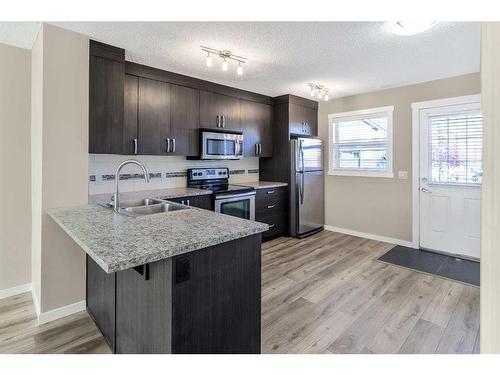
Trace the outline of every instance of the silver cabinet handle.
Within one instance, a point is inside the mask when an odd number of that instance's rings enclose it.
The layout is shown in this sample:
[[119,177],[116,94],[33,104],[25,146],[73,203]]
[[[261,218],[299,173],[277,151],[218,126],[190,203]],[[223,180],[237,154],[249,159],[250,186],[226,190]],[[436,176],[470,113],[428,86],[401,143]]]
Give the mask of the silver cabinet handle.
[[182,201],[181,199],[181,204],[184,205],[185,204],[183,199]]
[[275,192],[275,190],[271,190],[267,191],[267,194],[274,194]]
[[225,128],[225,117],[226,116],[222,115],[222,127]]
[[428,188],[422,187],[421,190],[422,192],[427,193],[432,193],[432,191],[427,189]]
[[190,201],[188,198],[187,202],[187,206],[190,206]]
[[267,208],[270,209],[274,208],[276,206],[274,205],[268,205]]
[[259,142],[259,155],[263,154],[262,153],[262,146]]
[[254,151],[255,155],[258,155],[258,146],[257,142],[254,146]]
[[220,127],[220,117],[221,116],[217,115],[216,120],[216,126],[219,127]]
[[167,143],[166,152],[169,153],[170,151],[170,138],[166,138],[166,145]]
[[175,153],[176,151],[176,139],[174,139],[176,138],[172,139],[172,152]]
[[135,138],[133,139],[134,147],[134,154],[137,154],[138,152],[138,142],[137,138]]
[[269,225],[269,228],[273,228],[275,225],[276,224],[272,223],[267,225]]

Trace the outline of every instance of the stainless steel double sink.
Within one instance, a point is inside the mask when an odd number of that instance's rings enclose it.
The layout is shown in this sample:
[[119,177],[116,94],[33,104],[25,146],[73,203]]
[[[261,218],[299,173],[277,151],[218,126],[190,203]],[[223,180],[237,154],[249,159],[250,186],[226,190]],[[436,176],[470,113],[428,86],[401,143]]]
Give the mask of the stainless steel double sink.
[[[150,215],[155,214],[164,213],[182,210],[191,208],[181,204],[170,202],[165,200],[150,198],[144,198],[144,199],[121,201],[119,210],[117,211],[118,213],[126,216],[135,217]],[[102,206],[110,209],[114,209],[113,205],[112,203],[102,204]]]

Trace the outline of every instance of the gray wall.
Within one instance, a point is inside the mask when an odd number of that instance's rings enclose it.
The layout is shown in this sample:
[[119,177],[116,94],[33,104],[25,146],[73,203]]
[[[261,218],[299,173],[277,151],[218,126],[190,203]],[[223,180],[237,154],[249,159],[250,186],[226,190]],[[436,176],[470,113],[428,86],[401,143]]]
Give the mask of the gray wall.
[[[335,176],[325,176],[325,207],[326,225],[351,230],[408,241],[412,241],[412,195],[411,187],[412,131],[411,124],[412,116],[411,103],[415,102],[474,94],[480,93],[480,73],[466,75],[401,87],[320,102],[319,109],[319,135],[327,144],[328,136],[328,114],[377,107],[394,105],[393,127],[394,131],[393,146],[393,154],[394,178]],[[407,180],[398,179],[398,170],[409,171]],[[328,171],[328,163],[326,159],[325,170]],[[328,155],[328,144],[324,155]]]
[[30,213],[30,73],[30,51],[6,45],[0,43],[0,120],[2,132],[0,139],[0,277],[0,291],[29,283],[31,282],[30,265],[30,235],[31,230]]

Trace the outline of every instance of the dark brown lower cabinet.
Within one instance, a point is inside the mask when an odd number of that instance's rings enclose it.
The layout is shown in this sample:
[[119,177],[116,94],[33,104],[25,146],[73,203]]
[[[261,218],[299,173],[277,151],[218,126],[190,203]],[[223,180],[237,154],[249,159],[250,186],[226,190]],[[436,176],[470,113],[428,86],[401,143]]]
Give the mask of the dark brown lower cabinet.
[[206,194],[208,195],[203,195],[183,197],[177,198],[166,199],[166,200],[186,205],[190,206],[209,210],[213,210],[213,199],[211,194]]
[[[89,272],[87,278],[87,303],[89,312],[116,353],[260,353],[261,333],[261,234],[246,237],[112,274],[107,274],[89,257],[87,263]],[[105,283],[110,279],[115,279],[114,290],[108,290],[113,284]],[[109,316],[115,319],[104,319]]]
[[256,192],[256,211],[255,215],[256,221],[262,222],[269,225],[269,230],[261,234],[262,235],[263,242],[284,234],[288,231],[286,225],[288,212],[287,187],[278,187],[276,188],[272,188],[258,189]]

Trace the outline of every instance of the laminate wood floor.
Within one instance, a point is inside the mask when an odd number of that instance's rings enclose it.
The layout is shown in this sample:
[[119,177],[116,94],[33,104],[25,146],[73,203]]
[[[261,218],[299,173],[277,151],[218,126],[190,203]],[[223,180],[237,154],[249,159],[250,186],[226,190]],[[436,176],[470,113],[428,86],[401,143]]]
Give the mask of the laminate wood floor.
[[[263,244],[262,261],[262,353],[479,353],[479,288],[379,262],[377,258],[395,245],[326,231],[302,240],[282,237]],[[86,312],[82,312],[38,327],[30,293],[0,300],[0,353],[110,353],[107,344]]]

